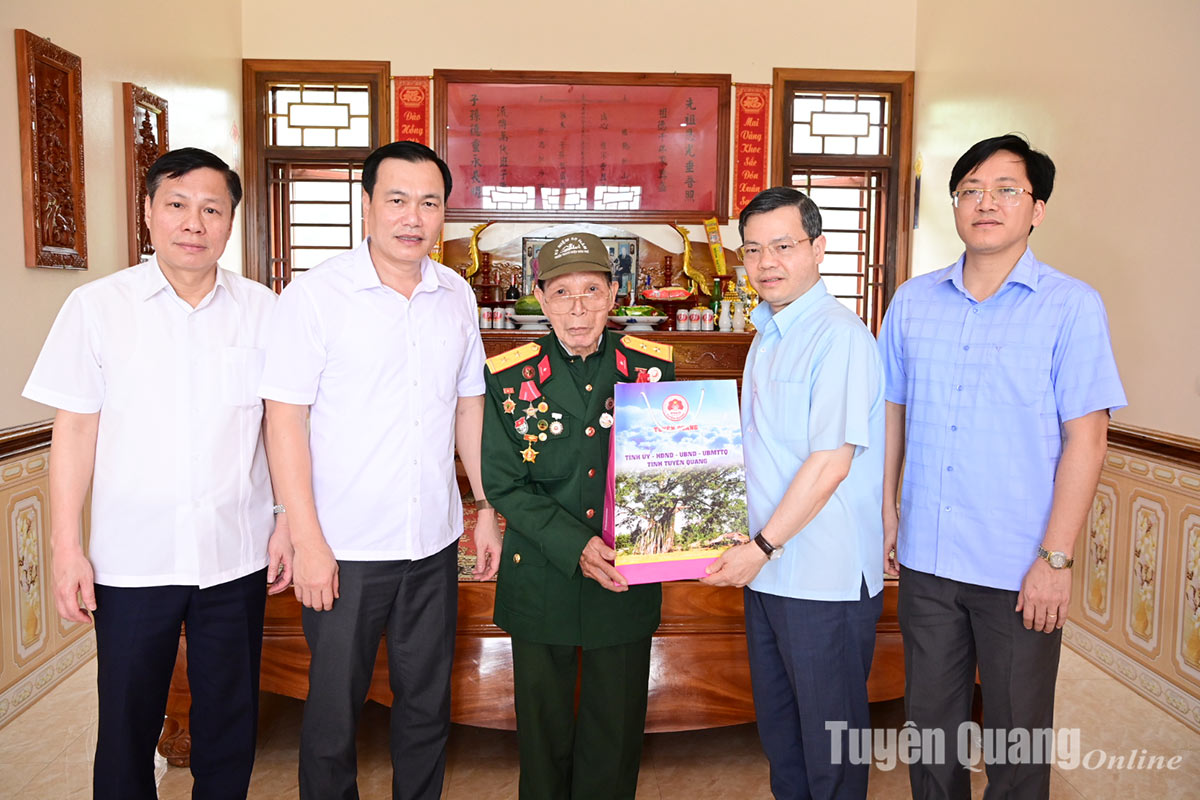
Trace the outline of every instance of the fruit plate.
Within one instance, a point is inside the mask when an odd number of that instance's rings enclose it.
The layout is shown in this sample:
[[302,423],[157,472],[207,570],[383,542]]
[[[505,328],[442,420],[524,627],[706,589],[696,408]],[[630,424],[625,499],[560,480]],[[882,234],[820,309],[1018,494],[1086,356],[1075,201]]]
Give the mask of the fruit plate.
[[548,330],[548,318],[543,315],[514,315],[509,318],[521,329],[528,330]]
[[654,329],[653,326],[666,320],[667,316],[640,316],[610,315],[608,318],[610,322],[624,325],[626,331],[649,331]]

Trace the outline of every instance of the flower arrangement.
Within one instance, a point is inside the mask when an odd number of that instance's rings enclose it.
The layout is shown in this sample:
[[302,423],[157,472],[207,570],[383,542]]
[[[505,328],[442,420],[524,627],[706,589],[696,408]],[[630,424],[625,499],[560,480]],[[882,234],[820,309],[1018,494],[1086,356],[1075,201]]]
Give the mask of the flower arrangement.
[[1189,535],[1188,555],[1186,564],[1184,593],[1187,603],[1185,613],[1190,611],[1191,620],[1195,625],[1200,626],[1200,525],[1190,528]]
[[40,567],[38,556],[38,543],[34,528],[32,514],[24,513],[18,516],[16,536],[18,553],[18,581],[21,592],[28,598],[32,598],[35,594],[38,586]]
[[1105,591],[1107,587],[1111,541],[1110,501],[1103,495],[1097,494],[1093,500],[1092,515],[1093,522],[1089,530],[1087,545],[1088,549],[1089,583],[1088,604],[1096,611],[1104,611],[1106,600]]
[[1137,516],[1137,525],[1134,544],[1134,569],[1138,584],[1139,597],[1147,601],[1152,601],[1157,568],[1157,524],[1153,513],[1147,509],[1139,509]]

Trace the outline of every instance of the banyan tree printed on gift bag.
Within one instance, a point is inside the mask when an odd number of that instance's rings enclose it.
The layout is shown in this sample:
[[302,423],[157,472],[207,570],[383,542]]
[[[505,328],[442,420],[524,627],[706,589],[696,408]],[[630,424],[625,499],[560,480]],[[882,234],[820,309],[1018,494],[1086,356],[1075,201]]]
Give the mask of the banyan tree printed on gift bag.
[[731,545],[748,541],[745,477],[736,384],[732,379],[657,383],[647,382],[620,384],[615,388],[615,419],[604,536],[617,552],[615,566],[632,584],[703,577],[705,566]]

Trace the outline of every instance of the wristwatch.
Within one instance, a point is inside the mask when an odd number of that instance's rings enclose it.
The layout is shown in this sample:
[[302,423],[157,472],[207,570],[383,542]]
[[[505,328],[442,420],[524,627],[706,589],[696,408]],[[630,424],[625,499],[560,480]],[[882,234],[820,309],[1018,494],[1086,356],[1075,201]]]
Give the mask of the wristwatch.
[[1058,570],[1072,567],[1074,559],[1068,557],[1066,553],[1055,551],[1048,551],[1043,547],[1039,545],[1037,555],[1047,562],[1053,569]]
[[753,537],[753,541],[763,552],[769,560],[775,560],[781,557],[784,550],[783,546],[776,547],[766,540],[761,531]]

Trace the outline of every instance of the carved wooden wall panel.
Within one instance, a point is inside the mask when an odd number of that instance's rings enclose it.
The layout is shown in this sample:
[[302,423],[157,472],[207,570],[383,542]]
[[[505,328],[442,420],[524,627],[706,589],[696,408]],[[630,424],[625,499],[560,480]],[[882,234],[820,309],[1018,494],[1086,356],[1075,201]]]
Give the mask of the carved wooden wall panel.
[[153,255],[154,251],[145,222],[144,202],[146,197],[145,175],[152,164],[169,150],[168,137],[168,105],[166,100],[142,87],[124,82],[124,112],[128,209],[128,232],[129,264],[136,264]]
[[18,116],[20,128],[26,266],[87,269],[84,179],[81,62],[79,57],[25,30],[17,29],[15,33],[18,80]]

